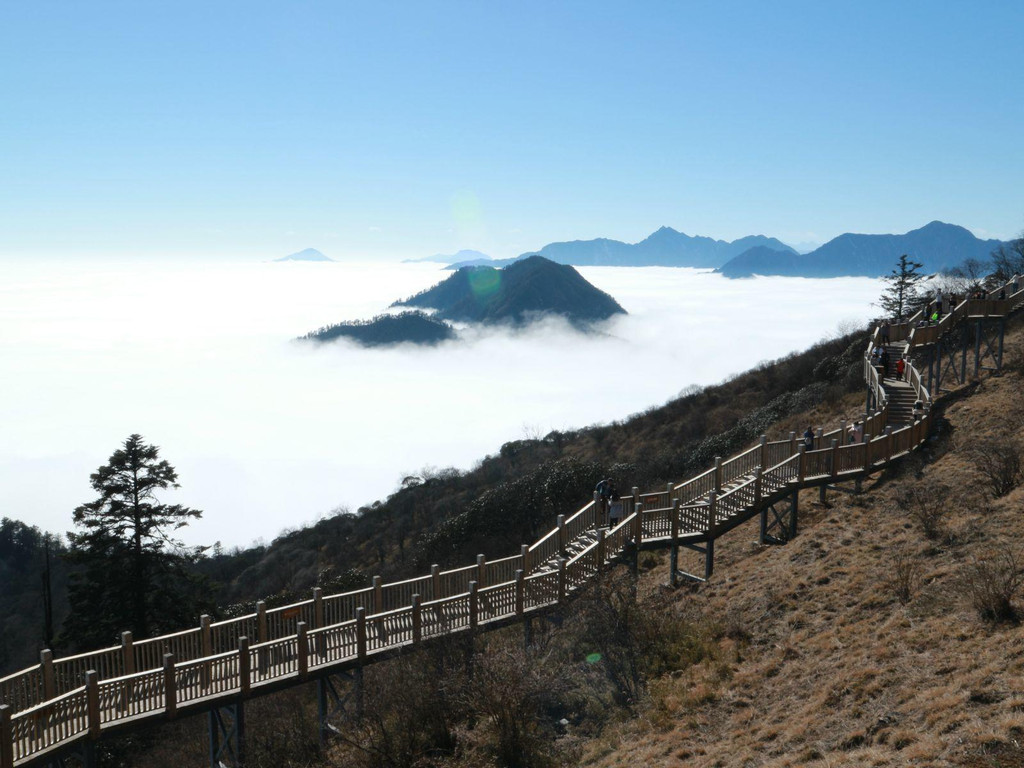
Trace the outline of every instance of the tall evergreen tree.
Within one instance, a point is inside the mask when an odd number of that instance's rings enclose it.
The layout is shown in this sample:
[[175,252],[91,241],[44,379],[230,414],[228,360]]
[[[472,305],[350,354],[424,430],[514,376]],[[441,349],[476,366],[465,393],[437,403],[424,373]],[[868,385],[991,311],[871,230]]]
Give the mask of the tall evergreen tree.
[[919,272],[923,264],[912,260],[907,254],[902,254],[891,274],[883,278],[888,284],[879,300],[879,304],[888,317],[898,322],[911,314],[911,309],[919,303],[918,284],[925,276]]
[[176,470],[165,460],[160,460],[158,447],[144,444],[142,436],[134,433],[89,479],[100,498],[74,509],[73,518],[78,531],[69,533],[71,561],[80,567],[70,585],[71,614],[65,624],[61,644],[79,649],[114,642],[120,631],[129,630],[140,639],[161,631],[176,630],[193,620],[205,604],[205,585],[189,571],[189,565],[202,553],[203,548],[188,548],[171,534],[202,515],[200,511],[182,506],[161,504],[156,497],[157,491],[178,487]]

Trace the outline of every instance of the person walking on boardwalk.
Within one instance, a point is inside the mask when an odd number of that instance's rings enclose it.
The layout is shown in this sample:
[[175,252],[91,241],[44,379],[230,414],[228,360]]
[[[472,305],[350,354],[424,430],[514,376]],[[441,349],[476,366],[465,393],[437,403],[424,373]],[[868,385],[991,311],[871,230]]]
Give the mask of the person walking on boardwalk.
[[805,448],[808,450],[813,450],[814,446],[814,439],[815,437],[813,429],[809,424],[803,436]]
[[895,364],[895,371],[896,375],[895,377],[897,381],[903,381],[903,379],[905,368],[905,361],[903,357],[900,357]]
[[890,343],[890,324],[887,320],[881,324],[881,344],[886,345]]
[[887,348],[883,347],[880,356],[879,362],[881,370],[881,377],[883,380],[888,373],[888,367],[890,359],[889,353]]
[[614,487],[610,478],[600,480],[595,488],[595,492],[598,494],[600,507],[599,512],[599,519],[606,520],[609,509],[609,503],[614,491]]

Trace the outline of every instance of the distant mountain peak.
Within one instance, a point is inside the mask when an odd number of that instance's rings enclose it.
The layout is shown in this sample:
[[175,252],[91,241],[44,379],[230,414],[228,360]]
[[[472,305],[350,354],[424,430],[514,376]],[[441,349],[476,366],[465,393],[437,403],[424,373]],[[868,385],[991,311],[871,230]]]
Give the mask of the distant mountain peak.
[[321,252],[313,248],[307,248],[303,250],[274,260],[276,262],[296,261],[315,262],[330,262],[334,261]]

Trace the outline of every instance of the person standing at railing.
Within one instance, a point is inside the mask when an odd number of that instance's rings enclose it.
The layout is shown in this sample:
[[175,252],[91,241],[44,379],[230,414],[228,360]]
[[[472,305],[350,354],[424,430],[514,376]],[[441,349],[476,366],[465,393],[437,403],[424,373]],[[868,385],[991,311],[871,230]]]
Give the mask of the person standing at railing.
[[879,356],[880,376],[883,380],[888,372],[888,368],[890,359],[889,353],[887,348],[883,347]]
[[815,436],[814,431],[811,425],[808,425],[807,430],[804,432],[803,437],[805,448],[809,451],[814,449],[814,442]]
[[599,481],[595,488],[595,492],[598,494],[600,506],[598,520],[607,520],[610,500],[614,491],[614,487],[611,478],[607,478]]
[[857,420],[849,429],[849,435],[848,442],[851,444],[863,443],[864,431],[863,422]]
[[881,342],[884,346],[890,343],[890,324],[887,320],[882,323],[880,332],[881,338]]

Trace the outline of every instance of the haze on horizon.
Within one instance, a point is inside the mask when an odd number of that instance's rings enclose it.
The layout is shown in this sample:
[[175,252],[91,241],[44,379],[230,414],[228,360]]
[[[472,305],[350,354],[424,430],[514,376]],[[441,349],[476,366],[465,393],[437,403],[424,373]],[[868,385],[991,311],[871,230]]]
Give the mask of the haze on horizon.
[[954,2],[928,5],[863,2],[852,6],[810,2],[685,4],[596,2],[489,4],[450,2],[381,6],[370,4],[236,2],[125,5],[102,0],[94,3],[8,3],[0,11],[0,262],[18,257],[271,259],[312,245],[334,258],[413,258],[474,247],[496,258],[515,256],[554,241],[607,237],[635,243],[661,226],[724,240],[764,233],[804,249],[845,232],[902,233],[936,219],[966,226],[979,237],[1009,239],[1024,229],[1019,180],[1024,178],[1022,68],[1014,33],[1024,27],[1024,3]]

